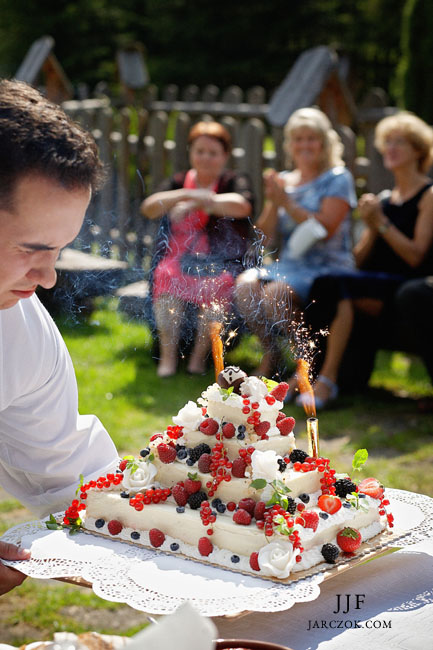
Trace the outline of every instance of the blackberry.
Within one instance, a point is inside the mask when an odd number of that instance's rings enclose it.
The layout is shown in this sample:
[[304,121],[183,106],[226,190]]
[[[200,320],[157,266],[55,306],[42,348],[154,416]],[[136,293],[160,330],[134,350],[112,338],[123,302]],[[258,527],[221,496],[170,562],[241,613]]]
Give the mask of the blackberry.
[[171,551],[175,551],[179,550],[179,544],[174,542],[175,543],[170,544],[170,549]]
[[123,498],[129,498],[129,496],[130,496],[128,492],[124,491],[123,490],[120,494],[120,497]]
[[295,500],[291,497],[287,497],[288,503],[286,510],[287,511],[291,514],[295,514],[297,507]]
[[189,457],[193,462],[194,463],[198,461],[202,454],[206,453],[210,454],[211,450],[210,446],[205,443],[201,443],[195,447],[188,450]]
[[102,528],[105,524],[105,520],[101,518],[95,521],[95,527],[98,528]]
[[308,494],[304,493],[301,494],[297,497],[305,504],[309,503],[310,499],[310,497]]
[[306,452],[299,449],[293,449],[289,456],[291,462],[293,463],[298,462],[303,463],[308,456]]
[[231,562],[237,564],[235,563],[239,563],[240,559],[241,558],[237,555],[232,555],[231,558]]
[[336,545],[329,543],[322,545],[321,552],[326,562],[333,564],[334,564],[339,554],[339,549]]
[[287,466],[287,465],[282,458],[279,458],[277,461],[279,466],[279,470],[281,473],[284,472]]
[[150,451],[150,449],[149,448],[145,448],[140,451],[140,456],[144,458],[149,455]]
[[176,512],[181,514],[185,512],[185,507],[183,506],[177,506],[176,508]]
[[176,447],[177,451],[177,458],[180,460],[182,460],[186,458],[188,454],[187,451],[186,447],[184,446],[177,445]]
[[205,492],[201,491],[199,491],[189,495],[188,499],[188,503],[191,509],[198,509],[203,501],[207,500],[207,496]]
[[319,517],[320,517],[324,520],[328,519],[329,518],[329,514],[325,512],[319,512]]
[[140,539],[140,533],[136,531],[133,531],[131,534],[131,538],[134,540],[136,540]]
[[354,492],[357,490],[356,484],[352,482],[348,477],[343,479],[338,479],[334,484],[336,495],[341,498],[345,498],[347,494]]

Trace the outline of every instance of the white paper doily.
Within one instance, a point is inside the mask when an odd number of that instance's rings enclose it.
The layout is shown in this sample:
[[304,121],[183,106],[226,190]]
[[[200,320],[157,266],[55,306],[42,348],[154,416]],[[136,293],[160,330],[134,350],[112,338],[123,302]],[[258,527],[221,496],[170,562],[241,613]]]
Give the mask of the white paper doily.
[[[209,616],[231,615],[245,611],[280,611],[291,608],[296,602],[306,602],[316,599],[320,593],[320,584],[324,578],[323,572],[289,584],[280,584],[245,575],[91,535],[81,534],[71,536],[65,531],[48,531],[43,521],[34,521],[14,527],[5,533],[2,540],[28,547],[32,546],[32,559],[24,562],[3,562],[35,578],[65,578],[80,577],[91,583],[94,593],[106,600],[125,603],[136,609],[155,614],[172,614],[183,601],[189,600],[202,615]],[[394,513],[398,530],[411,530],[408,534],[392,544],[401,547],[416,543],[433,535],[433,499],[427,496],[388,488],[387,493],[391,502],[390,510]]]

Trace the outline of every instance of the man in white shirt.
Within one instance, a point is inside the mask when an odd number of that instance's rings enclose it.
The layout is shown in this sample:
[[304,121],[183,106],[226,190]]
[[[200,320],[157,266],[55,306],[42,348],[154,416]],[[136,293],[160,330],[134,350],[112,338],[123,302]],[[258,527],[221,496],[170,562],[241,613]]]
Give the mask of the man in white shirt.
[[[115,446],[96,416],[79,416],[75,375],[70,357],[57,327],[34,293],[38,285],[48,289],[56,283],[55,263],[60,251],[78,235],[93,191],[97,190],[102,178],[102,168],[93,138],[70,120],[59,107],[50,103],[34,89],[20,82],[2,80],[0,84],[0,485],[40,517],[65,508],[74,496],[79,475],[83,474],[86,481],[91,477],[102,475],[115,465],[118,458]],[[29,552],[0,541],[0,595],[22,582],[25,576],[1,563],[1,559],[28,559]]]

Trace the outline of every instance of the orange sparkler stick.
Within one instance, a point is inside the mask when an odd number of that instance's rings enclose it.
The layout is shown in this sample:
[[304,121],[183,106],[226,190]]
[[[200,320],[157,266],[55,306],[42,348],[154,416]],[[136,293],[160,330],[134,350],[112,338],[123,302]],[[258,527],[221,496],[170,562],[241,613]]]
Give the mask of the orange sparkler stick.
[[217,382],[219,373],[223,371],[224,367],[223,352],[223,345],[222,340],[220,335],[222,330],[222,324],[218,321],[210,321],[210,335],[212,347],[212,353],[215,371],[215,378]]
[[308,417],[307,422],[307,433],[309,448],[309,455],[314,458],[319,458],[319,441],[318,420],[316,416],[316,412],[314,396],[314,392],[309,379],[309,365],[307,361],[303,359],[298,359],[297,364],[297,377],[300,393],[304,395],[303,400],[304,409]]

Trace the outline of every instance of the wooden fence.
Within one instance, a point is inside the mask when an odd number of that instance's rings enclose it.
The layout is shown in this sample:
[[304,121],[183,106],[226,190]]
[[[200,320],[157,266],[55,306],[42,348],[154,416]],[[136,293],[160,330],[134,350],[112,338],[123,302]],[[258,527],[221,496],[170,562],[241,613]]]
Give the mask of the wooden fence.
[[[130,267],[146,269],[157,225],[139,215],[139,206],[144,197],[153,192],[167,175],[187,168],[187,135],[192,124],[201,119],[216,119],[227,127],[232,137],[234,147],[229,165],[250,174],[257,200],[257,214],[261,208],[263,200],[262,175],[264,169],[269,166],[281,171],[285,166],[282,144],[282,128],[269,125],[266,118],[269,106],[264,88],[255,87],[245,92],[233,85],[222,92],[211,84],[201,91],[195,86],[190,86],[181,91],[174,85],[164,88],[159,99],[155,89],[150,88],[140,106],[113,107],[108,98],[68,101],[63,104],[66,112],[92,132],[100,149],[101,156],[107,167],[108,179],[103,191],[93,200],[76,246],[84,250],[96,252],[105,257],[127,261]],[[377,191],[389,186],[390,180],[373,145],[374,128],[378,120],[396,109],[386,106],[386,99],[380,91],[373,91],[357,112],[353,125],[335,125],[344,142],[346,163],[354,174],[360,190]],[[359,158],[356,149],[357,138],[361,138],[365,145],[365,154]]]

